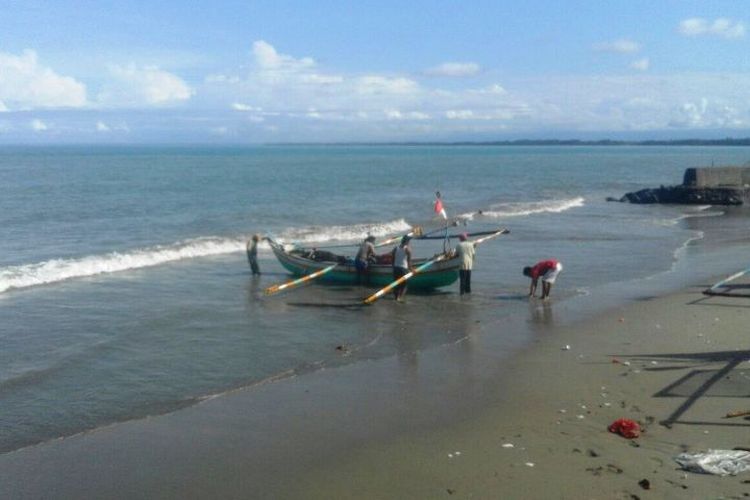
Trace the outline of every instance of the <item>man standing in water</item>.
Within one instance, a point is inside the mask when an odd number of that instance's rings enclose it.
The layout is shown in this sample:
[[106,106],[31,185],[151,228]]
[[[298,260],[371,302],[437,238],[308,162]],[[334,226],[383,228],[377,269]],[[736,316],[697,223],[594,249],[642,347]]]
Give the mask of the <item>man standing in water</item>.
[[261,275],[257,259],[257,248],[261,238],[259,234],[253,234],[251,241],[248,241],[246,248],[248,260],[252,271],[253,275]]
[[374,259],[376,254],[375,249],[374,242],[376,239],[373,235],[368,235],[361,245],[355,259],[355,267],[357,274],[357,284],[367,284],[367,274],[369,265],[372,259]]
[[456,255],[459,257],[460,261],[459,275],[460,281],[460,295],[469,294],[471,293],[471,275],[475,253],[475,244],[469,241],[467,233],[462,233],[459,237],[460,241],[455,250]]
[[533,297],[536,290],[539,277],[542,281],[542,292],[541,297],[544,301],[549,297],[552,285],[563,268],[562,264],[556,260],[550,259],[551,260],[540,261],[532,267],[524,267],[523,274],[531,279],[529,297]]
[[[412,256],[411,249],[409,245],[411,238],[409,235],[403,235],[401,242],[392,252],[393,260],[393,275],[394,281],[405,275],[412,270]],[[393,289],[396,302],[401,300],[406,291],[406,283],[402,283]]]

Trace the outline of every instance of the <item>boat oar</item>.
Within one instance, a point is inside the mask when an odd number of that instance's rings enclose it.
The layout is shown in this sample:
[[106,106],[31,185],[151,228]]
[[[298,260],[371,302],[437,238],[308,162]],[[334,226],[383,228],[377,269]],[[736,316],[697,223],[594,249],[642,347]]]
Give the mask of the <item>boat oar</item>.
[[363,301],[364,304],[371,304],[388,292],[406,281],[415,275],[427,269],[435,263],[445,259],[447,256],[444,254],[436,258],[424,263],[412,271],[399,278],[370,296]]
[[267,295],[271,295],[281,291],[287,288],[301,284],[310,281],[327,273],[334,269],[339,264],[334,264],[327,267],[297,279],[289,281],[285,283],[271,286],[265,289],[264,293]]

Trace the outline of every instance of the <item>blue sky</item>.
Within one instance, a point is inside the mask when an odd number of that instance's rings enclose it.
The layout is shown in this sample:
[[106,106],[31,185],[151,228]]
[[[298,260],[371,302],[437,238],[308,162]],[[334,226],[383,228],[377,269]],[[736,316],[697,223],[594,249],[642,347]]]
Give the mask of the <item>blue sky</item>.
[[552,137],[559,138],[742,137],[750,135],[750,11],[737,1],[464,1],[359,2],[225,1],[0,1],[0,142],[189,142],[222,143],[475,140]]

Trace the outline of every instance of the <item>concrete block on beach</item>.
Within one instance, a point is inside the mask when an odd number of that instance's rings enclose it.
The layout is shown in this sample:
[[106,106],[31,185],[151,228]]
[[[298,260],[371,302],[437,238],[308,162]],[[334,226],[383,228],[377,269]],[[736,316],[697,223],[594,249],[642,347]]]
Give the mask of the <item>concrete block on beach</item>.
[[618,200],[610,198],[607,200],[644,204],[661,203],[674,204],[742,205],[750,202],[750,167],[724,166],[726,167],[699,167],[686,169],[682,185],[666,186],[661,186],[657,188],[650,188],[628,193]]

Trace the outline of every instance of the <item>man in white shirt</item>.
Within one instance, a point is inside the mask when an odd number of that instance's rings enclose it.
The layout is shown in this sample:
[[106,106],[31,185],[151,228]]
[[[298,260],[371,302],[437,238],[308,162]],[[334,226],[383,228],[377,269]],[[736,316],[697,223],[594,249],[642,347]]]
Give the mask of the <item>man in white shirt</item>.
[[459,237],[460,241],[455,250],[456,254],[460,259],[459,277],[460,279],[460,294],[471,294],[471,273],[473,266],[473,262],[475,254],[475,244],[469,241],[467,233],[462,233]]

